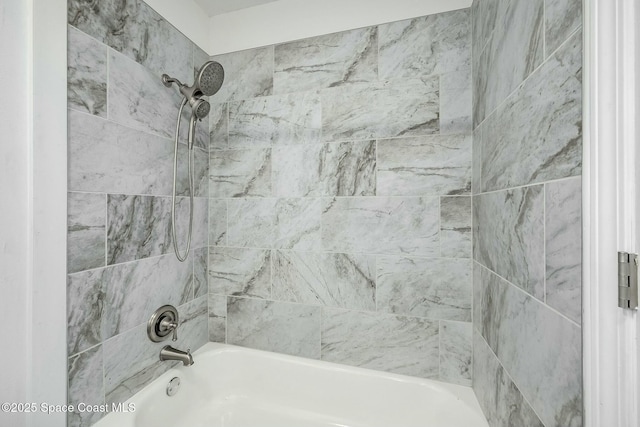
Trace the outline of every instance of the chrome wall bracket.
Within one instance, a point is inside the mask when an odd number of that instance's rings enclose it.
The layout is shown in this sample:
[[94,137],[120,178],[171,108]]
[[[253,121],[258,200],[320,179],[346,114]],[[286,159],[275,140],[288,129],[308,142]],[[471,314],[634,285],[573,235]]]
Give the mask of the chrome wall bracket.
[[147,334],[150,340],[154,342],[160,342],[166,340],[172,334],[172,341],[177,341],[177,329],[179,325],[179,318],[177,309],[173,306],[169,305],[165,305],[157,309],[150,318],[147,325]]
[[626,309],[637,309],[638,305],[638,255],[624,252],[618,252],[618,293],[619,307]]

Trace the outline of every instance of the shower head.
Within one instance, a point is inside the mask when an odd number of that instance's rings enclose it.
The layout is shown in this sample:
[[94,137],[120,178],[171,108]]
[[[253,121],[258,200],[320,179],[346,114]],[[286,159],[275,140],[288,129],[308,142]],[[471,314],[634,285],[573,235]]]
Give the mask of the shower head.
[[201,67],[196,76],[195,81],[193,86],[198,88],[201,92],[203,94],[207,96],[211,96],[218,92],[222,85],[224,80],[224,70],[222,65],[214,61],[208,61]]
[[196,118],[201,120],[205,118],[209,114],[210,108],[210,103],[203,99],[197,99],[193,102],[191,102],[192,111]]

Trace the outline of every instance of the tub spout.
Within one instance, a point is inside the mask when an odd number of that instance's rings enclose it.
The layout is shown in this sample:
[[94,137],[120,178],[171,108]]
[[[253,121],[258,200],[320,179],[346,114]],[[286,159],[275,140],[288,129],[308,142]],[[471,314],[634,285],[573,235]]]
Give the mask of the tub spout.
[[160,351],[160,361],[176,360],[182,362],[184,366],[190,366],[194,364],[193,358],[189,350],[186,352],[179,350],[167,345]]

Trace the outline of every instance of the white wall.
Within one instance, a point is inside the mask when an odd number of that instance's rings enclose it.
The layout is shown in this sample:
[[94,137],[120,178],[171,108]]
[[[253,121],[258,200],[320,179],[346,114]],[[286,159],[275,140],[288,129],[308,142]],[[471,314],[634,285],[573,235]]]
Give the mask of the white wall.
[[[28,34],[26,2],[4,1],[0,3],[0,76],[3,81],[12,83],[4,85],[3,94],[0,98],[0,179],[0,196],[3,201],[0,206],[0,309],[7,324],[2,328],[2,341],[13,351],[1,353],[0,363],[0,402],[22,402],[26,400],[27,342],[25,333],[27,298],[26,278],[27,270],[27,213],[28,209],[27,192],[28,144],[26,132],[28,128],[27,78],[28,64],[27,52]],[[19,415],[11,415],[0,411],[0,425],[26,426],[26,417]]]
[[[66,401],[66,96],[66,0],[39,0],[17,1],[0,1],[0,77],[5,83],[0,100],[0,230],[0,308],[3,317],[2,338],[5,349],[0,355],[0,402],[28,402],[61,404]],[[0,411],[0,425],[61,427],[65,425],[65,414],[8,414]]]
[[325,34],[453,10],[470,7],[472,0],[322,0],[280,0],[275,2],[212,17],[209,22],[210,39],[207,51],[212,55],[279,43]]

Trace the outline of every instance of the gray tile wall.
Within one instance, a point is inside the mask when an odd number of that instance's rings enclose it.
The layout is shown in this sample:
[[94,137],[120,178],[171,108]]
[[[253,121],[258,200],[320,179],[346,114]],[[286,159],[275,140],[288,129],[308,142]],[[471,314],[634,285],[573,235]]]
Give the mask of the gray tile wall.
[[[193,250],[187,261],[180,264],[173,253],[170,224],[174,121],[180,99],[175,90],[164,88],[159,77],[165,72],[190,83],[195,68],[208,59],[207,55],[141,1],[101,1],[97,4],[79,0],[70,0],[68,6],[69,29],[68,98],[69,102],[68,295],[69,403],[101,404],[124,401],[172,365],[158,361],[158,354],[164,343],[153,343],[147,338],[145,324],[154,310],[164,304],[176,305],[182,319],[177,347],[196,349],[208,341],[208,286],[207,282],[209,194],[209,145],[208,120],[201,124],[195,153],[196,185]],[[183,169],[178,180],[178,233],[183,247],[188,219],[188,177]],[[68,416],[68,426],[90,426],[100,417],[99,413],[75,413]],[[182,143],[178,154],[185,160],[186,146]]]
[[472,7],[473,37],[473,217],[473,340],[474,366],[473,387],[491,426],[527,426],[566,427],[582,425],[581,270],[582,63],[581,2],[570,0],[475,0]]
[[470,10],[461,10],[214,57],[226,68],[226,81],[214,101],[210,122],[209,334],[211,340],[370,368],[470,385],[472,368],[472,283],[471,238],[472,124],[471,33]]

